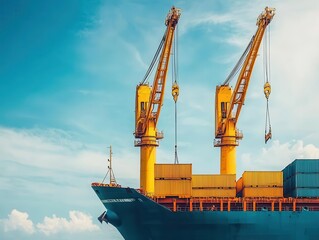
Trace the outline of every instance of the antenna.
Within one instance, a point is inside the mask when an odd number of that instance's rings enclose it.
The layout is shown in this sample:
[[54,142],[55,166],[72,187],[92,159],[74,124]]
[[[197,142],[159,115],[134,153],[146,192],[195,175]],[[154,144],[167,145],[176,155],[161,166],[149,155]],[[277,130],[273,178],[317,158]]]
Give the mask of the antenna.
[[108,163],[109,161],[108,170],[102,182],[103,184],[105,180],[108,174],[109,174],[109,184],[107,185],[116,187],[119,186],[116,181],[116,180],[112,167],[112,157],[113,153],[112,150],[112,146],[108,147],[110,149],[109,152],[109,156]]

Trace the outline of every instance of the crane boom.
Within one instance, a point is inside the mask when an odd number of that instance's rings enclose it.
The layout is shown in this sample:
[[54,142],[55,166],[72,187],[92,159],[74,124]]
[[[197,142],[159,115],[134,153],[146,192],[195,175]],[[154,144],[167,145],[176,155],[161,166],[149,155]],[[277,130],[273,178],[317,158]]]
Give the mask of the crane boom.
[[259,48],[266,28],[272,19],[274,15],[274,9],[266,7],[265,11],[258,17],[257,22],[258,29],[252,40],[251,50],[250,50],[239,75],[230,103],[231,103],[228,113],[228,119],[233,119],[236,123],[239,117],[242,106],[244,102],[252,72]]
[[[165,87],[168,68],[169,61],[171,53],[173,39],[176,25],[177,25],[180,15],[180,9],[172,7],[166,18],[165,23],[167,27],[164,35],[162,40],[163,44],[162,51],[160,56],[158,65],[154,79],[148,104],[144,110],[144,114],[140,114],[137,119],[135,134],[136,138],[142,137],[145,133],[148,123],[150,120],[154,121],[156,127],[159,117],[162,105],[163,105],[163,100]],[[138,87],[144,85],[149,85],[142,82]]]
[[[154,166],[156,159],[156,147],[159,145],[158,140],[163,138],[163,134],[157,131],[157,124],[163,103],[166,80],[168,68],[174,36],[175,29],[181,14],[179,8],[172,7],[169,12],[165,20],[166,30],[156,54],[157,55],[161,52],[152,87],[147,83],[145,83],[145,79],[137,86],[136,91],[135,120],[135,130],[134,134],[137,139],[135,142],[135,146],[140,148],[140,188],[148,195],[152,195],[154,192]],[[153,59],[150,69],[155,62]],[[150,71],[149,68],[147,75]],[[154,59],[158,57],[156,55]]]
[[[229,78],[221,85],[216,87],[215,112],[215,138],[214,147],[221,147],[221,155],[220,162],[221,160],[220,170],[221,174],[236,174],[236,146],[239,145],[238,140],[242,139],[243,135],[236,127],[242,107],[244,103],[254,65],[261,42],[266,28],[271,21],[275,13],[275,9],[267,7],[259,16],[257,20],[257,30],[244,53],[245,59],[238,77],[234,90],[229,85]],[[238,63],[235,67],[239,67]],[[237,72],[233,70],[232,72]]]

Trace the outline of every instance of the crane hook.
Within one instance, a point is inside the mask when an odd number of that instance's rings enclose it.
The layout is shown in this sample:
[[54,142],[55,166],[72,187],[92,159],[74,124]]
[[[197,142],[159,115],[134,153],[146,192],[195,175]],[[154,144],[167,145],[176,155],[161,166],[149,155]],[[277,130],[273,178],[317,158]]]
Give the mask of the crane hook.
[[264,93],[267,100],[268,100],[269,96],[271,92],[271,86],[269,82],[266,82],[264,85]]
[[175,81],[172,86],[172,95],[175,103],[176,103],[179,95],[179,87],[176,81]]
[[270,126],[269,129],[268,133],[265,132],[265,145],[268,141],[269,140],[272,138],[271,128]]

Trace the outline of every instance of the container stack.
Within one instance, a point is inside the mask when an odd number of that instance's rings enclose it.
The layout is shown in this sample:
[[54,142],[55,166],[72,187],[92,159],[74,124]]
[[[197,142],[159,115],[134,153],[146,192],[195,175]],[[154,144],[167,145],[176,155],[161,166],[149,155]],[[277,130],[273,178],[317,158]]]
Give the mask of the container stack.
[[297,159],[283,169],[284,185],[284,197],[319,197],[319,159]]
[[192,173],[192,164],[155,164],[155,192],[154,196],[160,198],[171,197],[186,198],[190,198],[192,189],[191,183]]
[[240,197],[283,197],[283,173],[280,171],[245,171],[242,176],[237,182],[236,186],[237,196]]
[[236,195],[236,175],[230,174],[218,175],[220,174],[217,174],[213,175],[192,175],[192,196],[195,197],[235,197]]

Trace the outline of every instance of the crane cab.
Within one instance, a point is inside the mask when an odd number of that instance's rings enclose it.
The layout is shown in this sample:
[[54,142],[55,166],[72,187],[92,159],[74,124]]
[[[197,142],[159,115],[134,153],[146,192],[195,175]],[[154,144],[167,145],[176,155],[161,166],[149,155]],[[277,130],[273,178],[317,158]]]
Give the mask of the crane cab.
[[141,84],[136,87],[136,94],[135,113],[135,124],[136,128],[135,132],[135,136],[138,137],[143,129],[141,129],[143,124],[143,120],[145,120],[149,103],[151,93],[152,89],[148,84]]

